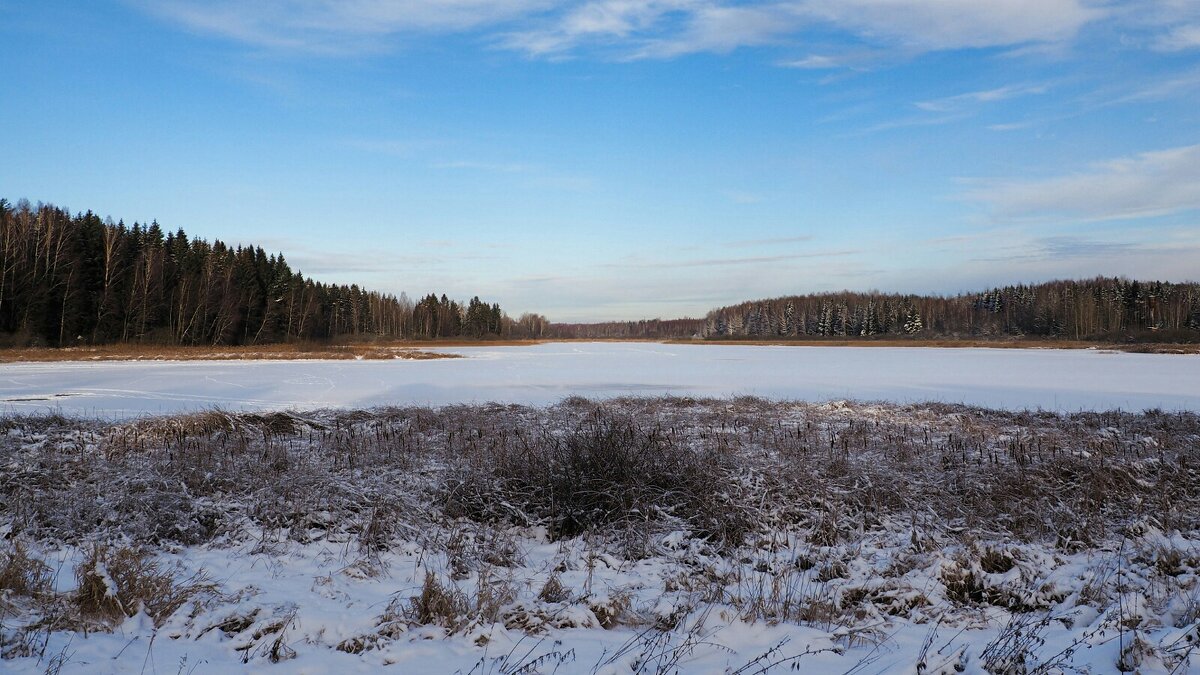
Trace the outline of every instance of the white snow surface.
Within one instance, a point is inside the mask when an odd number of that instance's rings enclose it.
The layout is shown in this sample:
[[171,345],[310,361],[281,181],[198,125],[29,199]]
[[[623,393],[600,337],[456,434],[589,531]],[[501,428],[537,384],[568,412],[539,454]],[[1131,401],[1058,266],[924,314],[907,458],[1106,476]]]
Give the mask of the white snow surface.
[[[376,637],[391,600],[419,595],[426,570],[433,570],[449,584],[446,559],[414,545],[382,557],[382,575],[364,575],[345,542],[323,541],[307,545],[277,544],[272,551],[253,541],[235,548],[194,548],[160,559],[220,583],[225,600],[207,609],[184,607],[158,628],[142,613],[106,632],[46,634],[43,655],[0,662],[0,671],[18,673],[56,672],[78,674],[251,672],[312,674],[390,672],[456,674],[500,673],[621,675],[631,673],[844,673],[986,675],[1008,671],[985,668],[989,646],[1001,640],[1009,614],[993,607],[954,612],[936,590],[938,569],[954,565],[952,549],[912,555],[902,535],[860,543],[842,586],[863,589],[900,604],[915,601],[914,618],[891,617],[877,609],[856,628],[744,620],[736,608],[720,604],[697,610],[692,591],[663,592],[664,581],[694,572],[698,563],[724,572],[740,566],[748,577],[733,594],[772,588],[773,579],[785,578],[783,592],[799,603],[833,599],[810,580],[816,570],[796,576],[787,538],[777,552],[768,550],[746,560],[764,571],[756,574],[737,562],[705,559],[692,545],[640,562],[590,552],[580,540],[558,545],[528,537],[519,542],[525,564],[509,574],[519,596],[503,611],[509,623],[532,626],[533,634],[497,623],[473,625],[452,636],[438,626],[394,626],[390,640]],[[1123,653],[1136,639],[1180,660],[1171,666],[1152,656],[1138,664],[1139,673],[1193,673],[1197,625],[1189,598],[1163,599],[1165,612],[1146,608],[1142,594],[1155,595],[1144,566],[1123,571],[1136,589],[1119,609],[1101,612],[1079,600],[1097,577],[1110,576],[1136,552],[1156,544],[1162,533],[1150,532],[1119,553],[1109,550],[1063,557],[1036,546],[1013,547],[1029,568],[988,577],[995,588],[1036,588],[1063,601],[1028,615],[1026,656],[1034,663],[1062,662],[1040,673],[1114,673]],[[535,596],[555,569],[565,569],[560,576],[575,598],[567,603],[540,603]],[[648,625],[601,628],[596,613],[619,604]],[[882,579],[879,571],[897,562],[899,556],[921,561],[900,579]],[[79,550],[66,548],[47,558],[66,568],[78,563]],[[664,634],[652,629],[655,617],[681,623]],[[369,646],[359,655],[335,646],[356,639]],[[226,631],[219,626],[243,616],[247,625]],[[470,592],[480,581],[474,573],[459,585]],[[272,663],[272,644],[283,651],[282,662]],[[753,666],[762,656],[776,667]],[[1185,550],[1197,542],[1180,540]],[[1123,622],[1139,628],[1121,630]]]
[[374,361],[158,361],[22,363],[0,365],[0,413],[58,412],[71,415],[117,418],[183,412],[215,407],[233,410],[315,409],[330,407],[359,408],[386,405],[440,405],[491,401],[543,405],[574,395],[596,398],[665,395],[700,397],[755,396],[812,401],[847,399],[911,402],[938,401],[998,408],[1066,411],[1120,409],[1136,411],[1152,408],[1200,411],[1200,356],[1125,353],[1103,350],[956,348],[747,346],[601,342],[429,349],[466,356],[458,359]]

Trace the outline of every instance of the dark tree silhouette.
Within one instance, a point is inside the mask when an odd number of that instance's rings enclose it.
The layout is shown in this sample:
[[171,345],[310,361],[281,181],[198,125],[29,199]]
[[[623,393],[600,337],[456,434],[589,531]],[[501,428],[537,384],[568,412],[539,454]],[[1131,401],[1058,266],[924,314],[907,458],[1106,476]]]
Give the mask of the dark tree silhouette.
[[704,319],[657,320],[587,324],[551,324],[549,335],[576,338],[653,338],[676,337],[737,338],[799,338],[803,337],[870,338],[874,336],[955,337],[979,339],[1025,337],[1110,341],[1126,340],[1193,341],[1200,339],[1200,284],[1138,281],[1100,277],[1095,279],[1008,286],[977,293],[937,296],[845,292],[789,296],[747,302],[711,310]]
[[524,336],[526,328],[476,297],[467,306],[432,294],[414,306],[407,297],[368,291],[356,285],[335,285],[314,281],[291,269],[282,254],[270,255],[260,247],[230,247],[222,242],[191,238],[182,228],[166,234],[156,221],[146,226],[102,219],[91,211],[75,215],[52,205],[0,201],[0,340],[11,345],[68,345],[84,343],[141,342],[189,345],[221,345],[326,340],[345,337],[431,338],[448,337]]

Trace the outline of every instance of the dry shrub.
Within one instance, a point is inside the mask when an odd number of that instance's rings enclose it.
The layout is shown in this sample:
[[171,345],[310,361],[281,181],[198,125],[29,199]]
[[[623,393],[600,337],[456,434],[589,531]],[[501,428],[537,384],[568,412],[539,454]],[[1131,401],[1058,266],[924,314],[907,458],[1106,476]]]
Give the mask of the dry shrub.
[[982,578],[970,564],[963,561],[943,567],[940,577],[948,599],[963,605],[980,604],[985,601],[985,586]]
[[559,603],[566,602],[570,597],[570,591],[562,584],[558,575],[554,574],[548,579],[539,592],[538,599],[547,603]]
[[468,598],[453,583],[443,585],[432,571],[427,571],[420,594],[410,599],[406,618],[411,625],[436,625],[453,632],[463,626],[467,620],[469,612]]
[[239,414],[239,421],[252,426],[266,433],[276,435],[288,435],[295,434],[302,425],[302,421],[294,415],[286,412],[270,412],[261,414],[247,413]]
[[400,521],[397,506],[388,503],[380,502],[371,508],[358,535],[359,550],[369,555],[373,555],[385,552],[389,549],[394,538],[400,529]]
[[980,654],[980,664],[986,672],[996,675],[1015,673],[1023,673],[1040,670],[1037,652],[1046,643],[1043,634],[1051,623],[1051,616],[1036,617],[1030,614],[1018,614],[1012,616],[996,638],[988,644]]
[[490,571],[486,570],[480,574],[478,582],[473,615],[474,619],[487,623],[495,623],[501,615],[504,608],[512,604],[517,598],[518,594],[516,589],[510,580],[491,576]]
[[603,528],[626,527],[641,521],[669,518],[684,520],[697,535],[736,545],[753,526],[744,509],[728,493],[736,488],[735,473],[715,454],[695,451],[683,446],[657,428],[646,428],[633,419],[601,407],[562,438],[548,433],[495,445],[448,482],[445,500],[448,513],[483,521],[526,521],[546,523],[553,539],[570,538]]
[[588,607],[595,616],[600,626],[605,629],[612,629],[621,624],[623,619],[630,613],[632,598],[628,593],[615,593],[604,597],[595,597],[588,600]]
[[1001,574],[1006,573],[1014,568],[1016,564],[1015,558],[1011,552],[1001,548],[988,546],[983,548],[979,553],[979,564],[982,571],[991,574]]
[[91,548],[76,570],[78,586],[75,601],[82,615],[107,621],[114,621],[124,616],[132,617],[142,610],[151,617],[156,625],[160,625],[177,610],[198,594],[211,592],[216,588],[199,574],[182,580],[143,550],[127,547],[113,549],[98,545]]
[[832,509],[827,508],[822,511],[822,515],[813,527],[809,534],[808,539],[809,543],[821,547],[831,547],[837,545],[839,538],[839,529],[837,515]]
[[17,542],[7,551],[0,553],[0,596],[11,594],[24,597],[39,597],[50,592],[53,576],[51,568],[43,562],[32,557],[21,543]]
[[815,580],[822,583],[827,583],[836,579],[846,579],[849,575],[849,571],[848,567],[843,561],[835,560],[821,568],[815,577]]
[[770,624],[787,623],[805,624],[829,627],[840,619],[841,613],[838,609],[833,589],[795,569],[786,569],[775,573],[755,574],[744,586],[740,584],[738,591],[729,597],[729,601],[747,621],[763,621]]
[[498,622],[506,608],[514,602],[518,595],[517,589],[510,579],[495,577],[486,569],[479,574],[473,598],[452,582],[442,583],[433,571],[427,571],[419,595],[409,598],[406,606],[397,607],[395,601],[380,619],[378,633],[386,637],[394,637],[394,624],[401,618],[406,625],[433,625],[442,627],[449,633],[456,633],[474,625]]

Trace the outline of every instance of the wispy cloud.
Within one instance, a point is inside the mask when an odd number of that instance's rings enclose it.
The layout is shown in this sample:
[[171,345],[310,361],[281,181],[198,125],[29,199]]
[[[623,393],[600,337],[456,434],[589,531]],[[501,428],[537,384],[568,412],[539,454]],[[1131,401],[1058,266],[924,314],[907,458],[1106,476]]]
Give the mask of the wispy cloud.
[[649,265],[657,269],[668,269],[706,267],[718,267],[756,265],[761,265],[807,259],[817,259],[852,256],[862,252],[858,250],[837,250],[765,256],[714,258],[679,261],[664,261],[651,263],[643,260],[605,264],[600,266],[611,268],[641,268]]
[[1155,47],[1159,50],[1173,52],[1200,49],[1200,24],[1194,24],[1175,28],[1159,38],[1155,43]]
[[431,166],[440,169],[457,169],[503,173],[527,173],[537,169],[533,165],[515,162],[491,162],[468,160],[438,161]]
[[[410,253],[401,256],[394,252],[366,246],[349,245],[333,248],[318,245],[311,240],[287,237],[259,237],[259,244],[282,253],[293,268],[323,280],[339,283],[363,282],[363,275],[393,276],[398,268],[409,270],[437,270],[466,261],[495,261],[503,258],[505,244],[474,244],[467,246],[448,240],[423,240],[410,247]],[[476,253],[482,249],[492,251],[488,253]]]
[[1043,84],[1034,85],[1011,85],[985,90],[976,91],[915,103],[917,108],[932,112],[948,112],[990,103],[999,102],[1030,95],[1043,94],[1049,90],[1049,85]]
[[146,11],[200,33],[210,34],[261,47],[337,55],[376,51],[393,46],[398,36],[425,33],[446,33],[467,31],[495,25],[544,10],[558,4],[555,0],[407,0],[403,2],[384,0],[347,0],[339,2],[324,0],[256,0],[252,2],[237,0],[132,0]]
[[584,47],[616,47],[618,56],[625,59],[667,58],[699,52],[726,52],[742,47],[769,44],[796,30],[801,22],[788,3],[759,2],[734,5],[711,0],[593,0],[520,30],[508,33],[502,40],[503,46],[535,56],[563,54]]
[[779,42],[799,28],[801,21],[788,7],[780,5],[738,6],[723,6],[713,4],[695,8],[684,22],[680,31],[652,38],[631,54],[631,58],[667,58],[699,52],[726,53],[739,48],[765,45]]
[[[825,71],[859,72],[871,70],[885,63],[894,63],[911,58],[916,53],[909,50],[891,48],[887,49],[837,46],[829,46],[823,50],[798,58],[783,59],[776,61],[776,66],[804,70]],[[836,75],[830,75],[822,80],[822,84],[838,79]]]
[[913,115],[906,117],[877,123],[849,135],[856,136],[867,135],[887,131],[906,128],[936,126],[947,124],[965,119],[967,115],[963,113],[958,112],[936,115]]
[[1107,271],[1115,262],[1134,260],[1168,260],[1175,263],[1188,257],[1200,255],[1200,246],[1194,242],[1171,242],[1159,244],[1142,242],[1120,241],[1073,235],[1061,235],[1034,238],[993,250],[994,254],[975,257],[971,262],[986,263],[1021,263],[1042,262],[1058,265],[1091,263],[1096,271]]
[[594,182],[591,177],[560,172],[538,164],[518,162],[465,160],[446,160],[432,163],[430,167],[443,170],[476,172],[505,175],[521,178],[521,183],[530,188],[572,192],[587,192],[593,188]]
[[1115,20],[1122,28],[1122,40],[1127,44],[1134,44],[1165,52],[1186,51],[1200,47],[1200,4],[1192,0],[1126,0],[1113,5]]
[[1041,260],[1063,260],[1079,258],[1106,258],[1138,252],[1145,252],[1150,248],[1140,244],[1122,243],[1072,235],[1060,235],[1022,240],[1018,243],[991,248],[993,254],[972,258],[978,262],[995,262]]
[[809,242],[813,240],[812,235],[801,235],[799,236],[753,239],[741,240],[729,242],[726,246],[733,247],[747,247],[770,246]]
[[[348,0],[340,3],[327,0],[158,0],[130,0],[152,13],[194,31],[267,48],[341,54],[383,50],[421,33],[479,32],[491,36],[500,46],[535,56],[559,56],[587,48],[602,48],[621,58],[669,58],[699,52],[723,53],[743,47],[802,42],[806,31],[839,31],[867,44],[916,52],[1070,41],[1084,25],[1108,16],[1106,10],[1084,0],[793,0],[590,0],[581,4],[555,0]],[[787,64],[795,67],[828,67],[843,57],[814,55]]]
[[1200,69],[1192,69],[1185,71],[1171,74],[1160,78],[1138,83],[1130,90],[1114,95],[1112,90],[1107,91],[1110,97],[1098,104],[1100,107],[1163,100],[1196,91],[1200,91]]
[[1020,122],[1000,123],[988,125],[987,129],[998,132],[1007,132],[1020,130],[1032,127],[1037,123],[1033,121],[1024,121]]
[[1071,39],[1086,24],[1107,16],[1104,10],[1079,0],[942,0],[935,2],[924,0],[809,0],[794,4],[807,14],[876,41],[887,42],[927,51],[963,48],[1005,46],[1036,42],[1058,42]]
[[1087,220],[1102,220],[1157,216],[1200,208],[1200,145],[1189,145],[1096,163],[1079,172],[1040,180],[1008,180],[984,181],[965,195],[968,199],[987,204],[997,216],[1005,218],[1052,217],[1070,217]]
[[801,58],[782,61],[778,65],[785,67],[801,69],[820,70],[834,69],[844,67],[846,63],[844,59],[838,56],[819,54],[812,54]]
[[[594,0],[544,25],[510,35],[506,45],[537,55],[563,52],[591,44],[632,43],[633,58],[669,57],[698,52],[725,52],[741,47],[773,44],[812,29],[844,31],[870,43],[913,51],[925,51],[1063,41],[1072,38],[1084,24],[1104,17],[1106,13],[1079,0],[940,0],[803,0],[756,2],[734,4],[709,0],[651,0],[645,3],[628,0]],[[816,55],[784,64],[802,68],[828,68],[840,62],[840,57]]]

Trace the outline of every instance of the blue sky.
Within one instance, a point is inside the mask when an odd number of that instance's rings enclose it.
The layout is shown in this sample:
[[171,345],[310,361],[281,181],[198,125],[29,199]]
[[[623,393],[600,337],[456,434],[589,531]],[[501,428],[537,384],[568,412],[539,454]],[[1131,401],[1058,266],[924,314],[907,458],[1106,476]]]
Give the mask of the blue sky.
[[1004,283],[1100,274],[1200,281],[1200,3],[1193,0],[780,0],[768,2],[695,0],[561,2],[554,0],[42,0],[0,0],[0,122],[7,152],[0,168],[0,194],[164,225],[211,239],[263,244],[312,277],[416,295],[435,290],[462,298],[478,293],[512,312],[539,311],[556,321],[701,315],[713,306],[752,298],[843,289],[950,293]]

